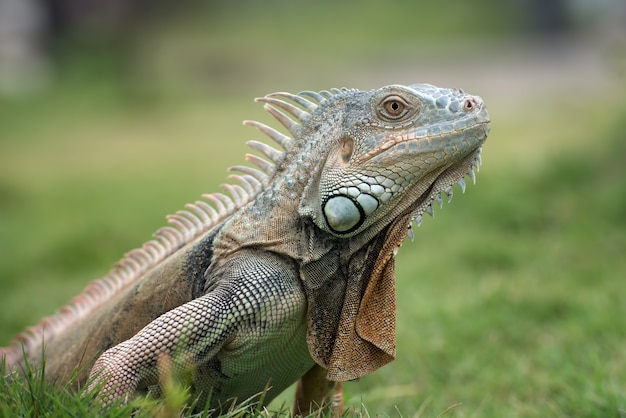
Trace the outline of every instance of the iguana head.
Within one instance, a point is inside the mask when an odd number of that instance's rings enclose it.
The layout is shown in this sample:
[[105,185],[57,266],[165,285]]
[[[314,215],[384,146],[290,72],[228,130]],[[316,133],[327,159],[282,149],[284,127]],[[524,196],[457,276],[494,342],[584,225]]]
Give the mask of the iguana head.
[[490,122],[488,113],[481,99],[456,89],[444,89],[422,83],[410,86],[392,85],[374,91],[341,93],[330,99],[325,112],[343,116],[337,129],[331,129],[326,133],[333,139],[326,144],[325,159],[318,172],[319,178],[309,190],[299,209],[301,215],[310,216],[318,227],[338,237],[348,238],[358,234],[372,226],[387,223],[411,206],[413,219],[421,220],[422,212],[431,210],[430,204],[444,192],[451,193],[451,186],[468,174],[473,178],[473,168],[478,166],[481,147],[488,134]]

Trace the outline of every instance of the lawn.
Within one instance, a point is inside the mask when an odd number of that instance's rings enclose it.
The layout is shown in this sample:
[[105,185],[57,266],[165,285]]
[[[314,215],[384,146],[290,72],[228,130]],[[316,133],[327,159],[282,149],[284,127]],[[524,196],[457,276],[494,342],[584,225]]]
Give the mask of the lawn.
[[[393,77],[440,83],[453,79],[484,97],[494,119],[476,186],[470,185],[464,195],[457,189],[453,200],[415,231],[415,242],[405,241],[397,259],[398,327],[396,361],[357,382],[345,384],[346,407],[365,415],[435,417],[439,415],[459,417],[626,417],[626,241],[626,102],[611,91],[582,86],[580,94],[537,86],[513,97],[497,88],[498,77],[478,76],[477,69],[497,72],[498,54],[486,54],[484,62],[467,61],[466,67],[450,73],[447,55],[420,73],[421,57],[368,67],[368,73],[352,73],[362,58],[343,58],[336,71],[316,75],[317,67],[308,64],[302,73],[286,75],[285,87],[274,87],[281,75],[252,80],[244,77],[243,85],[219,84],[217,72],[211,85],[195,95],[171,86],[166,98],[135,91],[129,96],[118,93],[124,89],[108,79],[95,83],[73,75],[43,96],[0,102],[0,345],[6,345],[15,333],[63,305],[92,279],[102,276],[123,253],[142,244],[164,221],[164,217],[227,181],[226,167],[243,163],[245,140],[259,137],[255,130],[241,125],[243,119],[269,120],[251,97],[281,88],[308,89],[349,85],[352,77],[369,87]],[[37,393],[37,387],[4,386],[0,384],[0,416],[30,415],[28,391]],[[49,389],[38,415],[86,415],[84,402]],[[262,60],[256,59],[263,70],[280,52],[277,46]],[[287,392],[269,407],[276,411],[293,396]],[[384,56],[388,59],[408,50],[406,45]],[[234,49],[216,42],[208,50]],[[169,76],[156,75],[156,79],[167,84]],[[367,44],[360,44],[360,54],[367,52]],[[339,46],[329,56],[341,55]]]

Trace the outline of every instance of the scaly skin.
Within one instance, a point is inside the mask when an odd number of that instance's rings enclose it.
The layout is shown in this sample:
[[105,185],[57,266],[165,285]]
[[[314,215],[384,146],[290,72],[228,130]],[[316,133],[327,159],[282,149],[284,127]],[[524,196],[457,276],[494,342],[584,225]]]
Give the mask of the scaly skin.
[[210,393],[213,406],[223,405],[230,399],[244,400],[271,386],[266,398],[267,402],[302,376],[294,410],[303,412],[332,399],[335,406],[342,404],[332,383],[358,379],[395,358],[395,306],[394,255],[407,233],[412,236],[411,221],[421,222],[422,214],[432,212],[432,201],[441,201],[440,193],[452,194],[452,185],[474,175],[489,128],[489,117],[481,99],[460,91],[419,84],[410,86],[394,85],[371,91],[335,89],[330,92],[276,93],[258,100],[289,130],[290,137],[257,122],[249,122],[285,148],[283,152],[256,141],[249,144],[273,162],[249,155],[248,160],[260,168],[234,167],[241,186],[226,186],[232,197],[216,194],[205,196],[215,207],[199,201],[170,218],[171,226],[158,231],[155,240],[128,254],[108,276],[95,283],[61,312],[21,335],[4,353],[11,368],[20,365],[21,343],[32,360],[41,352],[41,339],[45,340],[48,378],[63,381],[76,366],[81,369],[78,382],[84,382],[91,368],[90,388],[101,387],[100,399],[106,403],[148,389],[158,392],[159,374],[167,370],[193,370],[193,392],[202,399]]

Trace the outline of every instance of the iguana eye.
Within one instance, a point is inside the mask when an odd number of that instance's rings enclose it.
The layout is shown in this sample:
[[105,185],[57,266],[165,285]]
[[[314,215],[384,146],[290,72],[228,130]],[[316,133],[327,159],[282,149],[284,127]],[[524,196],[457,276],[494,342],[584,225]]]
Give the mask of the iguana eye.
[[401,114],[404,108],[404,104],[396,100],[390,100],[385,102],[384,106],[388,113],[393,115],[397,115]]
[[387,97],[382,101],[379,112],[380,116],[385,119],[392,120],[396,120],[401,118],[407,114],[409,109],[409,106],[406,101],[399,96],[395,95]]

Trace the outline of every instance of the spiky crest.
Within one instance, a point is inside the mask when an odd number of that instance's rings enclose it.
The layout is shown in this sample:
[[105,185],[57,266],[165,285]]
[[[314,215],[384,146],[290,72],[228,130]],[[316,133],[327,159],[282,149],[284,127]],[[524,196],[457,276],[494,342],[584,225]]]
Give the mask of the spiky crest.
[[[269,158],[272,162],[251,154],[246,154],[246,160],[259,168],[236,166],[229,169],[243,174],[230,176],[241,185],[224,184],[223,187],[229,192],[230,196],[220,193],[204,194],[201,200],[185,205],[185,209],[167,217],[169,225],[161,228],[154,233],[154,239],[131,251],[118,261],[107,275],[90,283],[82,293],[75,297],[66,305],[60,308],[58,312],[41,320],[38,324],[27,328],[15,337],[10,346],[0,349],[0,359],[4,354],[8,365],[18,364],[22,358],[22,344],[27,354],[36,354],[44,338],[52,338],[69,325],[87,316],[112,297],[139,280],[145,274],[166,259],[176,251],[225,220],[241,207],[251,202],[270,182],[276,170],[276,165],[284,158],[285,152],[259,141],[248,141],[249,146]],[[328,91],[314,92],[306,91],[296,95],[284,92],[274,93],[255,100],[264,103],[264,108],[293,135],[296,129],[326,100],[336,94],[345,93],[348,89],[331,89],[332,93]],[[244,121],[244,125],[253,126],[286,150],[292,146],[294,139],[262,123],[254,121]]]
[[253,140],[246,142],[249,147],[263,154],[275,163],[279,163],[284,155],[284,153],[269,145],[265,143]]
[[293,142],[292,138],[288,136],[283,134],[276,130],[262,123],[254,121],[247,120],[242,123],[247,126],[251,126],[255,127],[272,139],[280,145],[285,149],[289,148]]
[[274,165],[264,159],[252,154],[246,154],[245,157],[246,160],[255,165],[265,172],[267,173],[272,171],[274,169]]

